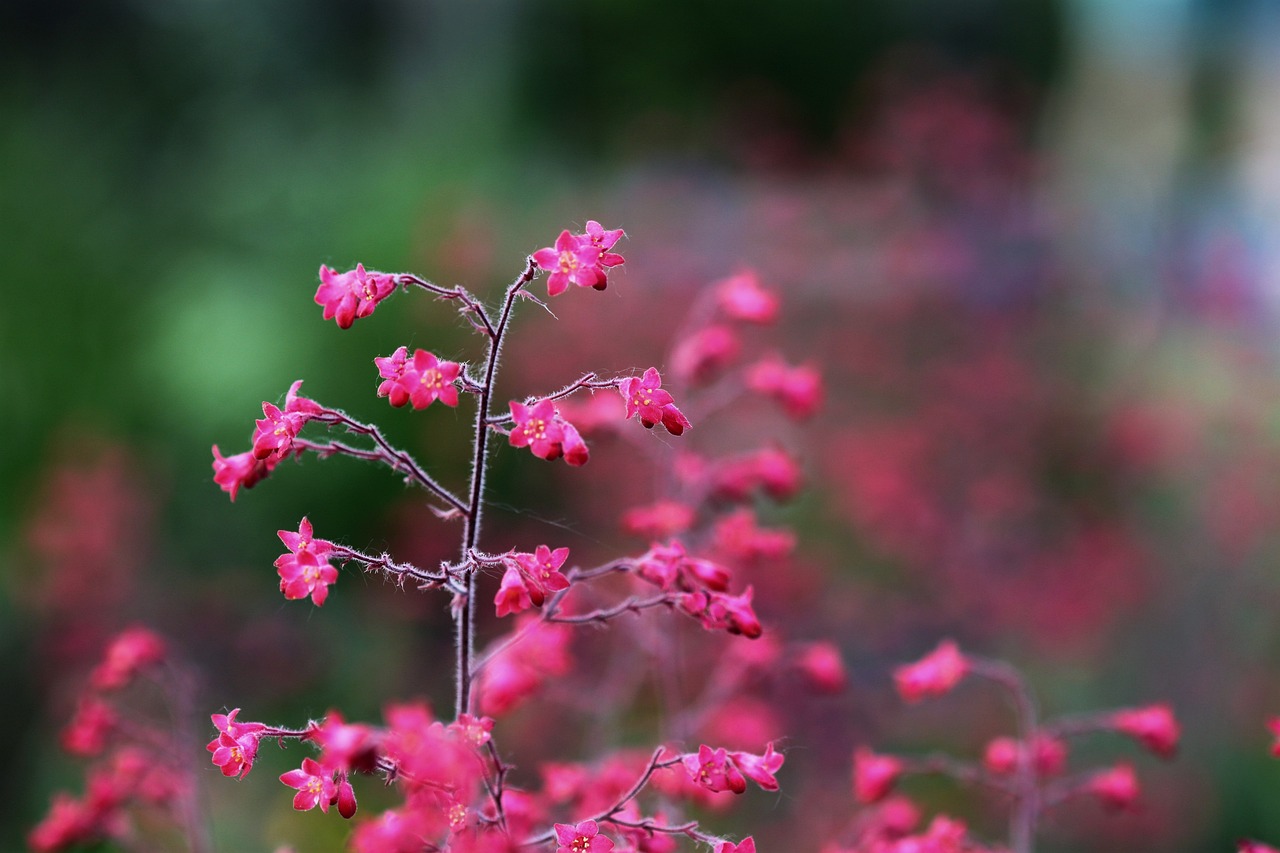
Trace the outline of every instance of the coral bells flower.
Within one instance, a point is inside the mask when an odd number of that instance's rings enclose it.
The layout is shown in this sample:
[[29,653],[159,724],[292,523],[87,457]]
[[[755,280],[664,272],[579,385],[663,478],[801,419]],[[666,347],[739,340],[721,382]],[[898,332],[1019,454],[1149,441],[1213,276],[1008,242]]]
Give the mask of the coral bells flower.
[[323,264],[319,271],[321,282],[313,300],[324,308],[323,316],[324,320],[335,319],[341,329],[348,329],[356,319],[366,317],[373,312],[377,304],[390,295],[396,287],[394,275],[375,272],[367,272],[361,263],[354,270],[340,274]]
[[942,695],[950,691],[969,672],[970,662],[962,655],[953,641],[945,640],[931,653],[917,662],[897,668],[893,674],[898,691],[906,702],[915,702],[927,696]]
[[550,461],[559,458],[563,453],[562,443],[564,438],[563,430],[556,417],[556,410],[553,401],[543,399],[531,407],[511,400],[510,408],[514,425],[510,433],[509,441],[512,446],[520,448],[528,447],[534,455]]
[[264,418],[255,421],[252,452],[256,459],[279,458],[287,455],[295,437],[309,418],[300,412],[286,413],[270,403],[263,402]]
[[653,504],[631,508],[624,513],[621,521],[623,529],[628,533],[649,538],[665,538],[688,530],[692,525],[696,517],[696,511],[689,505],[674,501],[659,501]]
[[606,836],[600,835],[596,821],[586,820],[574,826],[565,824],[554,824],[558,846],[555,853],[606,853],[614,849],[614,842]]
[[708,382],[737,358],[741,349],[741,342],[733,329],[722,325],[712,325],[692,334],[680,341],[672,353],[671,368],[678,378],[682,381],[700,385]]
[[715,853],[756,853],[756,847],[753,837],[749,836],[736,844],[729,841],[722,841],[715,849]]
[[494,601],[496,606],[496,615],[500,617],[525,611],[533,606],[529,590],[517,566],[513,565],[507,565]]
[[329,806],[337,800],[337,788],[333,779],[333,773],[311,758],[304,758],[301,768],[289,771],[280,776],[280,781],[290,787],[297,789],[298,793],[294,797],[293,806],[296,810],[305,811],[319,806],[321,810],[327,813]]
[[790,417],[797,420],[803,420],[813,416],[822,405],[824,394],[821,377],[816,368],[806,365],[791,367],[775,355],[762,360],[751,366],[747,373],[747,385],[752,391],[775,398]]
[[641,378],[631,377],[623,381],[619,387],[620,392],[627,405],[626,418],[638,415],[643,426],[649,430],[659,422],[673,435],[679,435],[692,425],[674,404],[674,399],[669,392],[661,389],[661,377],[656,368],[649,367]]
[[[624,234],[623,229],[606,229],[598,222],[594,220],[587,220],[584,237],[601,250],[599,265],[603,270],[624,263],[623,257],[619,254],[610,251]],[[597,285],[598,289],[604,289],[604,283]]]
[[221,454],[217,445],[212,445],[214,480],[224,491],[229,492],[230,498],[233,502],[240,488],[251,488],[269,475],[281,457],[269,457],[265,459],[259,459],[250,451],[224,458]]
[[316,606],[322,606],[327,597],[328,586],[338,580],[338,571],[328,561],[327,557],[333,550],[333,544],[325,540],[314,540],[311,523],[304,516],[297,533],[281,530],[278,535],[290,552],[277,558],[274,564],[281,579],[280,588],[288,600],[298,600],[310,596]]
[[212,722],[219,732],[218,736],[207,745],[207,750],[212,753],[212,762],[221,769],[224,776],[242,778],[250,771],[257,753],[259,737],[266,729],[265,724],[254,722],[239,723],[235,719],[240,709],[236,708],[226,715],[218,714],[211,715]]
[[854,754],[853,780],[855,797],[860,803],[869,804],[882,800],[892,791],[904,769],[901,760],[892,756],[873,753],[869,748],[861,747]]
[[1159,704],[1146,707],[1117,711],[1111,718],[1111,723],[1117,731],[1134,738],[1143,746],[1158,756],[1168,759],[1176,754],[1180,733],[1180,729],[1170,707],[1164,704]]
[[143,626],[134,626],[123,631],[113,640],[100,664],[94,669],[90,679],[94,687],[103,690],[118,689],[128,684],[140,670],[162,662],[166,653],[165,642],[156,634]]
[[573,235],[566,229],[559,235],[554,246],[541,249],[533,253],[532,258],[539,268],[551,273],[547,282],[548,296],[555,296],[565,291],[569,284],[602,289],[606,282],[605,272],[601,265],[602,249],[600,245],[595,245],[589,237]]
[[1120,811],[1133,809],[1140,792],[1136,774],[1132,766],[1127,764],[1119,764],[1112,768],[1094,775],[1087,783],[1085,789],[1096,797],[1107,809]]
[[784,762],[785,756],[774,751],[773,743],[766,745],[766,751],[763,755],[759,755],[743,752],[730,752],[729,756],[744,775],[756,783],[762,790],[771,791],[777,791],[779,786],[775,775]]
[[741,795],[746,789],[745,778],[724,748],[713,749],[702,743],[697,754],[685,754],[680,758],[690,780],[713,792],[731,791]]
[[545,600],[547,593],[568,589],[569,581],[560,571],[569,554],[569,548],[559,548],[552,550],[545,545],[539,545],[533,553],[513,553],[509,555],[510,563],[515,565],[525,580],[531,602],[535,606],[540,607]]
[[779,300],[776,295],[762,288],[754,271],[744,271],[723,280],[716,285],[715,291],[719,307],[731,318],[740,321],[761,324],[769,324],[776,318]]
[[70,754],[85,757],[90,757],[101,753],[119,721],[118,716],[112,706],[91,694],[81,700],[73,718],[61,735],[61,745]]
[[800,650],[795,662],[796,667],[811,690],[824,694],[838,694],[845,689],[847,678],[842,657],[839,648],[833,643],[826,641],[818,641],[806,645]]

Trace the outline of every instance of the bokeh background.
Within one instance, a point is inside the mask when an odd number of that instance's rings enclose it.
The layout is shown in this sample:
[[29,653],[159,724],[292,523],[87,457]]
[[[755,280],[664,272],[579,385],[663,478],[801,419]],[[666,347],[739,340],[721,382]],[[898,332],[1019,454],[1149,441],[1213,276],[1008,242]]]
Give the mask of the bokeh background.
[[[467,414],[390,412],[374,395],[372,358],[405,343],[463,356],[472,342],[446,307],[404,296],[342,333],[311,303],[319,263],[410,271],[486,294],[511,279],[525,254],[590,218],[627,229],[625,270],[605,294],[564,306],[560,326],[532,313],[512,345],[513,377],[632,369],[660,358],[697,287],[746,266],[785,296],[782,350],[821,365],[829,395],[822,415],[784,439],[806,464],[811,491],[770,518],[798,530],[797,601],[761,610],[803,638],[838,641],[851,671],[849,692],[812,712],[792,742],[791,767],[814,774],[774,809],[799,815],[821,779],[840,787],[825,804],[851,813],[846,760],[854,745],[974,750],[1003,723],[976,691],[939,710],[900,707],[888,672],[946,637],[1024,668],[1051,713],[1169,700],[1186,725],[1183,754],[1167,767],[1134,755],[1148,789],[1143,812],[1105,819],[1083,808],[1047,822],[1043,850],[1227,850],[1243,835],[1280,841],[1280,767],[1269,758],[1265,719],[1280,710],[1276,608],[1280,601],[1280,391],[1275,342],[1280,303],[1280,10],[1271,0],[810,0],[803,2],[514,2],[119,0],[47,3],[13,0],[0,7],[0,226],[6,262],[1,320],[0,679],[4,687],[0,848],[17,849],[56,788],[79,786],[79,764],[59,754],[56,737],[105,638],[136,620],[161,630],[197,674],[195,759],[203,762],[204,714],[243,704],[258,718],[298,721],[337,705],[353,719],[374,718],[386,699],[448,695],[447,623],[439,604],[347,578],[322,611],[283,602],[275,589],[276,531],[307,515],[333,538],[427,562],[449,555],[451,538],[395,479],[352,463],[307,464],[229,502],[211,481],[209,446],[243,450],[261,405],[304,377],[306,393],[380,423],[447,477],[464,477]],[[636,494],[506,454],[499,455],[493,529],[560,530],[571,547],[630,548],[615,521]],[[206,796],[222,850],[332,844],[269,783],[290,759],[235,787],[209,769]],[[914,791],[997,832],[956,788],[927,784]],[[756,417],[746,409],[697,439],[710,452]]]

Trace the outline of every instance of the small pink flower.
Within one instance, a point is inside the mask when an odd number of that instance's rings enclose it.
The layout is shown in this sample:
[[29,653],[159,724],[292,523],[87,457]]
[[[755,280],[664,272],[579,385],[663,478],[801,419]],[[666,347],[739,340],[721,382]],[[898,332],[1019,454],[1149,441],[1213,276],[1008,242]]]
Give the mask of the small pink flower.
[[685,558],[685,550],[679,540],[673,540],[667,545],[653,544],[648,552],[637,559],[635,567],[636,573],[645,580],[665,590],[672,589],[680,575],[680,568]]
[[311,758],[304,758],[300,769],[292,770],[280,775],[280,781],[286,785],[295,788],[299,792],[294,796],[293,806],[296,810],[305,811],[319,806],[326,814],[329,807],[337,798],[337,790],[333,778],[333,772],[327,769]]
[[711,590],[688,593],[679,597],[679,605],[683,610],[696,618],[709,630],[721,630],[755,639],[762,635],[762,627],[751,605],[754,589],[749,585],[741,595],[733,596]]
[[777,356],[771,356],[752,365],[747,373],[747,385],[753,391],[775,398],[790,417],[796,420],[804,420],[815,414],[822,405],[824,394],[821,376],[816,368],[810,365],[790,367]]
[[796,660],[796,666],[804,678],[806,684],[815,692],[825,694],[838,694],[844,690],[847,682],[845,669],[839,648],[834,643],[827,641],[819,641],[807,644],[801,648]]
[[1116,730],[1132,737],[1153,753],[1163,758],[1170,759],[1176,754],[1180,732],[1180,728],[1169,706],[1164,704],[1158,704],[1145,707],[1118,711],[1112,716],[1111,721]]
[[540,607],[545,600],[547,593],[560,591],[568,588],[570,582],[560,571],[569,554],[569,548],[559,548],[552,550],[545,545],[539,545],[533,553],[513,553],[509,556],[525,579],[532,605]]
[[512,446],[520,448],[528,447],[534,455],[550,461],[559,458],[563,453],[563,430],[556,416],[556,410],[553,401],[544,399],[531,406],[513,401],[509,402],[514,425],[509,436],[509,441]]
[[259,738],[267,726],[256,722],[240,723],[234,720],[240,709],[236,708],[227,715],[215,714],[210,717],[219,732],[218,736],[207,745],[207,750],[212,753],[212,762],[221,769],[224,776],[242,778],[250,771],[257,754]]
[[721,281],[715,286],[715,290],[719,307],[731,318],[740,321],[761,324],[770,324],[776,319],[779,301],[776,295],[762,288],[756,273],[748,270],[734,275]]
[[766,752],[762,755],[740,752],[730,752],[729,756],[745,776],[755,782],[762,789],[768,791],[777,791],[779,787],[775,774],[784,762],[785,756],[774,751],[773,743],[766,745]]
[[388,357],[376,357],[374,361],[383,380],[377,390],[377,397],[388,397],[391,405],[398,408],[409,402],[411,389],[408,383],[403,381],[408,363],[407,347],[401,346]]
[[555,296],[565,291],[570,284],[601,289],[605,281],[604,271],[600,263],[603,252],[600,246],[594,244],[589,237],[572,235],[568,230],[564,230],[557,239],[554,246],[538,250],[531,255],[538,267],[551,273],[547,280],[548,296]]
[[579,467],[586,464],[589,459],[589,448],[574,425],[565,420],[557,413],[558,418],[563,434],[562,449],[566,463],[572,466]]
[[281,530],[278,535],[290,552],[277,558],[274,564],[281,579],[280,588],[288,600],[297,600],[310,596],[315,606],[322,606],[327,597],[328,587],[338,579],[338,571],[328,561],[327,557],[333,550],[333,544],[326,540],[313,539],[312,525],[304,516],[297,533]]
[[134,626],[123,631],[116,636],[108,648],[103,660],[91,674],[91,685],[102,690],[114,690],[125,686],[143,669],[160,663],[166,655],[166,647],[163,639],[146,627]]
[[313,400],[300,396],[299,393],[303,380],[297,380],[291,384],[286,396],[285,413],[309,417],[323,413],[324,409]]
[[670,367],[680,381],[700,385],[706,384],[737,359],[741,349],[741,342],[733,329],[723,325],[712,325],[693,333],[679,342],[672,353]]
[[317,744],[322,750],[320,763],[328,769],[343,772],[354,770],[373,772],[377,757],[377,749],[380,743],[380,734],[368,725],[356,723],[349,725],[338,711],[330,710],[322,723],[312,723],[305,738]]
[[525,611],[534,606],[524,578],[516,565],[507,565],[497,593],[495,597],[496,615],[500,617]]
[[903,765],[900,759],[892,756],[873,753],[869,748],[861,747],[854,754],[853,780],[855,797],[860,803],[869,804],[882,800],[892,791],[903,771]]
[[215,483],[230,495],[230,499],[234,501],[238,491],[242,487],[246,489],[251,488],[257,483],[268,476],[280,459],[275,457],[264,459],[257,459],[251,451],[224,458],[220,453],[217,445],[213,445],[212,450],[214,458],[213,466]]
[[950,640],[945,640],[931,653],[917,662],[897,668],[893,674],[898,691],[906,702],[915,702],[927,696],[945,695],[969,672],[969,661],[960,653],[956,644]]
[[1121,763],[1112,768],[1094,775],[1086,785],[1086,790],[1096,796],[1103,806],[1110,810],[1121,811],[1133,809],[1140,792],[1136,774],[1131,765]]
[[635,507],[625,512],[622,517],[622,527],[628,533],[649,538],[665,538],[688,530],[692,525],[696,516],[695,510],[687,504],[675,501],[660,501],[646,506]]
[[1240,840],[1238,844],[1236,853],[1280,853],[1276,848],[1254,840]]
[[61,746],[70,754],[83,757],[91,757],[99,754],[105,748],[107,741],[119,722],[118,716],[112,706],[92,694],[88,694],[79,702],[75,715],[61,735]]
[[[586,232],[583,236],[589,240],[593,246],[599,247],[602,253],[598,264],[603,268],[609,268],[622,264],[624,260],[621,255],[610,251],[624,234],[623,229],[604,229],[600,223],[594,220],[588,220],[585,227]],[[597,287],[603,290],[603,283]]]
[[456,407],[458,403],[458,392],[453,383],[457,380],[461,370],[461,365],[454,362],[440,360],[432,353],[419,349],[413,355],[412,364],[405,372],[405,381],[412,386],[410,393],[410,401],[414,409],[421,409],[438,400],[447,406]]
[[281,458],[288,454],[294,439],[307,420],[307,416],[300,413],[286,413],[269,403],[263,402],[264,418],[255,421],[252,452],[256,459]]
[[483,716],[477,717],[465,713],[460,715],[457,720],[447,728],[463,741],[474,748],[478,748],[491,741],[491,732],[496,722],[492,718]]
[[690,780],[713,792],[730,791],[741,795],[746,789],[746,780],[724,748],[713,749],[702,743],[697,754],[685,754],[680,758]]
[[753,837],[749,836],[740,842],[735,843],[728,841],[723,841],[715,848],[715,853],[756,853],[756,847]]
[[681,435],[690,425],[687,419],[674,404],[674,398],[666,391],[661,388],[661,377],[656,368],[649,367],[641,378],[631,377],[623,381],[619,386],[619,390],[627,406],[626,417],[629,419],[638,415],[643,426],[648,429],[661,422],[672,435]]
[[607,837],[599,834],[597,823],[593,820],[586,820],[575,825],[555,824],[554,828],[558,845],[555,853],[607,853],[613,849],[615,843]]
[[341,274],[322,264],[319,272],[321,284],[315,295],[315,302],[324,307],[323,319],[336,319],[339,328],[348,329],[356,319],[371,315],[377,304],[393,292],[396,286],[394,275],[366,271],[361,263],[354,270]]

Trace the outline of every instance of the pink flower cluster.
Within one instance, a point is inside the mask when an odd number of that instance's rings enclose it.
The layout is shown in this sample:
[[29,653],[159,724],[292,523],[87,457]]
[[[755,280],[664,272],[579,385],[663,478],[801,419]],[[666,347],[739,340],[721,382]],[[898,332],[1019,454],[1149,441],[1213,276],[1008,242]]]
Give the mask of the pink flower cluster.
[[528,447],[535,456],[550,461],[562,458],[573,467],[586,464],[590,455],[587,446],[576,428],[561,416],[555,404],[550,399],[543,399],[531,405],[514,401],[509,404],[513,425],[509,434],[509,445],[519,448]]
[[303,380],[298,380],[292,384],[286,396],[286,404],[283,411],[269,402],[262,402],[264,418],[256,421],[250,451],[224,458],[215,444],[212,449],[214,457],[214,480],[234,501],[239,488],[250,488],[269,475],[279,462],[296,451],[292,443],[304,425],[321,410],[314,401],[297,395]]
[[339,273],[323,264],[319,271],[321,282],[313,300],[324,308],[323,319],[336,319],[338,326],[343,329],[350,328],[355,319],[369,316],[380,302],[389,296],[396,289],[396,279],[394,275],[366,271],[362,264],[358,264],[355,269],[345,273]]
[[334,550],[334,544],[326,540],[313,538],[313,527],[305,516],[301,521],[297,532],[281,530],[276,533],[289,551],[277,558],[274,564],[280,577],[280,588],[286,599],[297,600],[309,597],[316,606],[322,606],[328,596],[328,587],[337,581],[338,571],[329,562],[328,557]]
[[383,381],[376,390],[379,397],[388,397],[391,405],[399,408],[410,402],[414,410],[425,408],[437,399],[447,406],[454,407],[458,406],[458,391],[454,384],[458,378],[462,368],[461,364],[438,359],[434,354],[418,348],[410,359],[407,354],[407,347],[401,346],[389,357],[374,358]]
[[534,553],[512,552],[505,555],[502,560],[504,572],[495,601],[499,617],[542,606],[548,595],[569,588],[570,582],[560,571],[570,553],[568,548],[549,549],[547,545],[539,545]]
[[567,230],[561,232],[553,247],[540,249],[531,256],[539,268],[551,273],[547,282],[548,296],[555,296],[565,291],[570,284],[602,290],[606,288],[608,270],[623,263],[624,259],[620,255],[610,251],[624,234],[622,229],[606,230],[597,221],[589,220],[584,234],[573,234]]

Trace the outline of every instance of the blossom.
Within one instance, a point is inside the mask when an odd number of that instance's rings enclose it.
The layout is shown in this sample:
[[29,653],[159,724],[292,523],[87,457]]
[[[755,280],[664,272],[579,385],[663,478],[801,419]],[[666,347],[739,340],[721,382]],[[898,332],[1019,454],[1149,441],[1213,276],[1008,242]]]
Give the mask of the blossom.
[[722,629],[754,639],[762,635],[762,627],[751,605],[754,587],[748,586],[742,594],[733,596],[712,590],[699,591],[682,595],[679,600],[681,608],[701,621],[704,627],[711,630]]
[[512,446],[521,448],[528,447],[534,455],[550,461],[559,458],[563,453],[563,445],[564,433],[560,423],[557,419],[555,405],[551,400],[544,399],[531,406],[514,401],[509,402],[514,425],[509,436],[509,441]]
[[570,582],[560,571],[569,554],[569,548],[557,548],[553,551],[545,545],[538,545],[534,553],[512,553],[509,558],[526,581],[529,596],[534,606],[541,607],[548,592],[557,592],[568,588]]
[[706,384],[738,357],[741,349],[741,342],[733,329],[723,325],[711,325],[687,336],[678,343],[672,353],[670,367],[680,381],[700,385]]
[[656,368],[649,367],[641,378],[630,377],[622,381],[618,389],[627,405],[626,416],[628,420],[637,415],[645,428],[650,429],[660,422],[672,435],[679,435],[692,425],[674,404],[674,399],[670,393],[661,388],[661,377]]
[[[591,244],[601,249],[599,264],[601,268],[609,268],[622,264],[624,260],[621,255],[610,251],[624,234],[623,229],[606,229],[598,222],[594,220],[587,220],[584,237],[589,240]],[[604,281],[597,285],[598,289],[604,289]]]
[[554,828],[558,845],[555,853],[607,853],[613,849],[615,843],[607,837],[598,834],[598,824],[593,820],[586,820],[575,825],[555,824]]
[[335,319],[341,329],[348,329],[356,319],[366,317],[373,312],[377,304],[390,295],[396,289],[395,277],[386,273],[367,272],[361,263],[354,270],[344,273],[339,273],[323,264],[319,271],[321,282],[313,300],[324,308],[323,316],[324,320]]
[[747,371],[746,383],[751,390],[774,398],[791,418],[801,421],[810,417],[820,408],[824,398],[824,392],[820,372],[812,365],[789,366],[775,354],[754,364]]
[[119,718],[112,706],[90,693],[80,701],[74,716],[61,736],[61,744],[68,753],[79,756],[88,757],[100,754],[106,745],[107,740],[118,724]]
[[322,723],[312,723],[304,737],[320,746],[322,750],[321,764],[329,769],[345,772],[350,770],[373,771],[377,756],[376,752],[381,737],[372,727],[360,723],[348,724],[338,711],[330,710]]
[[540,249],[532,254],[533,261],[543,270],[551,272],[547,282],[548,296],[555,296],[565,291],[569,284],[602,289],[606,281],[604,269],[601,265],[602,248],[585,235],[574,235],[565,229],[556,240],[554,247]]
[[1120,811],[1132,809],[1139,794],[1139,787],[1135,771],[1131,765],[1122,763],[1096,774],[1086,783],[1086,790],[1093,794],[1107,809]]
[[390,357],[375,357],[374,362],[384,380],[379,386],[376,393],[380,397],[389,397],[390,404],[394,407],[401,407],[409,402],[411,386],[402,380],[406,371],[408,358],[406,346],[401,346],[395,350]]
[[1111,723],[1116,730],[1132,737],[1153,753],[1163,758],[1171,758],[1175,755],[1179,741],[1180,729],[1170,707],[1164,703],[1140,708],[1117,711],[1111,717]]
[[1269,718],[1267,725],[1270,732],[1276,738],[1271,747],[1271,756],[1280,758],[1280,716]]
[[326,410],[313,400],[300,396],[299,393],[303,380],[297,380],[291,384],[286,396],[285,414],[298,414],[306,416],[312,416],[321,414]]
[[834,643],[827,641],[817,641],[805,645],[800,649],[795,664],[808,686],[817,693],[830,694],[838,694],[844,690],[847,682],[845,669],[839,648]]
[[876,754],[866,747],[861,747],[854,753],[853,780],[855,797],[860,803],[869,804],[877,802],[885,798],[896,784],[904,769],[902,761],[894,756]]
[[665,537],[684,532],[691,527],[696,517],[696,511],[687,504],[675,501],[664,500],[649,505],[630,508],[623,514],[621,522],[624,530],[635,535],[653,538]]
[[690,780],[713,792],[730,791],[741,795],[746,789],[746,782],[743,775],[724,748],[713,749],[705,744],[701,744],[697,754],[686,754],[681,757],[681,761]]
[[301,412],[283,412],[271,403],[263,402],[264,419],[255,420],[255,429],[252,441],[252,453],[256,459],[281,458],[288,453],[296,436],[309,417]]
[[123,631],[113,639],[102,661],[92,672],[90,679],[93,686],[102,690],[112,690],[121,688],[130,682],[140,670],[161,662],[167,653],[164,640],[148,628],[141,626],[133,626]]
[[945,640],[932,652],[917,662],[897,668],[893,674],[898,691],[905,701],[914,702],[924,697],[942,695],[948,692],[968,673],[970,665],[953,641]]
[[[1043,734],[1037,734],[1033,740],[1032,763],[1037,774],[1044,777],[1056,775],[1064,769],[1067,756],[1067,746],[1062,740]],[[1023,752],[1021,744],[1015,739],[1008,737],[998,737],[988,743],[984,752],[983,763],[988,772],[998,776],[1009,775],[1016,771]]]
[[776,295],[760,286],[758,277],[754,271],[747,270],[736,274],[720,281],[715,287],[715,292],[719,306],[730,318],[740,321],[761,324],[769,324],[776,318],[779,301]]
[[728,841],[723,841],[715,848],[715,853],[756,853],[756,847],[753,837],[749,836],[740,842],[735,843]]
[[300,523],[298,532],[279,530],[278,535],[290,552],[277,558],[274,563],[281,579],[280,588],[288,600],[297,600],[310,596],[316,606],[321,606],[327,597],[329,585],[335,583],[338,578],[338,571],[328,561],[327,557],[333,550],[333,544],[325,540],[314,540],[311,523],[304,517]]
[[500,617],[511,614],[523,612],[533,606],[529,590],[517,566],[513,565],[507,565],[494,601],[496,606],[496,615]]
[[574,425],[565,420],[556,413],[563,433],[562,449],[566,463],[576,467],[586,464],[589,458],[589,449]]
[[265,459],[259,459],[250,451],[224,458],[221,454],[217,445],[212,445],[213,457],[214,481],[225,491],[229,493],[230,499],[234,501],[238,491],[242,487],[247,489],[253,487],[258,482],[268,476],[281,457],[269,457]]
[[290,787],[297,789],[298,793],[294,797],[293,806],[296,810],[305,811],[319,806],[323,812],[327,812],[329,807],[337,798],[337,790],[333,778],[333,773],[311,758],[304,758],[300,769],[292,770],[280,775],[280,781]]
[[491,741],[491,732],[496,722],[492,718],[483,716],[477,717],[463,712],[456,721],[448,726],[448,730],[473,747],[478,748]]
[[256,758],[259,740],[255,733],[248,733],[237,736],[225,731],[207,745],[207,750],[212,753],[212,763],[220,768],[223,775],[229,777],[243,778],[251,769]]
[[777,791],[779,787],[775,774],[784,762],[785,756],[774,751],[773,744],[768,743],[764,755],[759,755],[737,751],[729,753],[729,757],[745,776],[755,782],[762,789],[768,791]]

